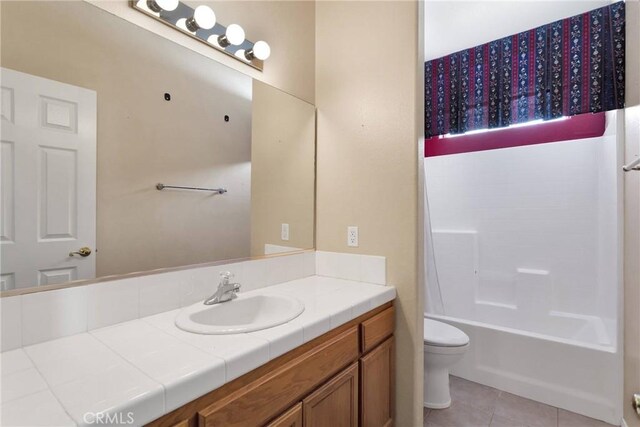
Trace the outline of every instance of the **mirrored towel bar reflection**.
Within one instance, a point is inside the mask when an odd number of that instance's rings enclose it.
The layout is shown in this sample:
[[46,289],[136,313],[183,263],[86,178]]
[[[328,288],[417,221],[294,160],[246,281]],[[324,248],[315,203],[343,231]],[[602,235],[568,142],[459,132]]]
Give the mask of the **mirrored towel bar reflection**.
[[227,189],[223,188],[206,188],[202,187],[182,186],[166,185],[159,182],[156,186],[157,190],[171,189],[184,190],[200,191],[213,192],[219,194],[223,194],[227,192]]

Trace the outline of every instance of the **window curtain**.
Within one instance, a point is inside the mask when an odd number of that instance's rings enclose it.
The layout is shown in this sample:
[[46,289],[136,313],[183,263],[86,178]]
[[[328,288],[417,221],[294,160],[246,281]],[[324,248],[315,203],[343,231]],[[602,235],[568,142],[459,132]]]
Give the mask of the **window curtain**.
[[623,1],[611,5],[429,61],[425,63],[425,138],[448,134],[458,134],[473,130],[504,127],[533,120],[546,120],[579,114],[600,112],[624,107],[625,79],[625,7]]

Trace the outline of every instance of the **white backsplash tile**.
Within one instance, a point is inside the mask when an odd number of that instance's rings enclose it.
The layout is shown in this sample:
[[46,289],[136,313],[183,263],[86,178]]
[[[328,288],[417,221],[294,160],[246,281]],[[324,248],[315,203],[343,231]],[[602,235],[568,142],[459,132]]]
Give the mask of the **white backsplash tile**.
[[[91,285],[4,298],[0,300],[0,313],[2,317],[2,352],[92,330],[184,307],[205,299],[216,291],[222,271],[230,271],[235,275],[234,280],[242,285],[241,291],[245,292],[318,274],[329,277],[380,284],[385,284],[385,257],[352,254],[308,251],[307,252],[228,264],[190,269],[99,283]],[[323,334],[331,324],[330,320],[307,313],[304,317],[308,323],[305,327],[303,340]],[[330,288],[322,288],[323,293]]]
[[338,254],[337,259],[337,266],[336,277],[338,278],[357,281],[361,281],[361,264],[362,256],[355,254]]
[[316,251],[309,251],[300,255],[302,259],[301,272],[301,278],[312,276],[316,274]]
[[22,343],[22,296],[14,296],[0,299],[0,332],[1,336],[0,345],[0,351],[3,352],[21,347]]
[[28,294],[22,296],[22,345],[26,346],[87,331],[87,286],[80,286],[65,289]]
[[318,252],[316,257],[317,261],[317,271],[319,275],[330,277],[359,281],[360,279],[360,269],[361,259],[360,255],[343,253],[329,252]]
[[267,258],[266,279],[267,286],[271,286],[275,284],[286,282],[301,277],[302,273],[302,259],[300,255],[291,255],[287,256],[283,256]]
[[207,267],[196,268],[184,272],[190,276],[185,286],[185,291],[181,302],[181,306],[187,306],[199,301],[202,301],[211,295],[215,290],[219,281],[219,274],[222,270],[224,266],[211,266]]
[[89,310],[88,311],[88,330],[96,329],[138,318],[139,316],[139,280],[134,278],[114,282],[100,283],[87,286],[88,293],[87,298]]
[[315,256],[316,260],[316,274],[322,276],[386,285],[386,261],[385,257],[345,253],[318,251]]
[[316,251],[316,274],[323,276],[335,276],[337,273],[337,259],[338,253],[322,251]]
[[139,277],[139,316],[142,317],[171,310],[180,307],[184,295],[187,288],[188,274],[187,270],[173,272]]
[[379,256],[373,256],[361,255],[361,270],[360,281],[370,283],[381,285],[386,285],[386,258]]
[[268,265],[268,259],[261,259],[243,262],[243,270],[244,276],[241,285],[241,292],[245,292],[261,288],[267,286],[266,274]]

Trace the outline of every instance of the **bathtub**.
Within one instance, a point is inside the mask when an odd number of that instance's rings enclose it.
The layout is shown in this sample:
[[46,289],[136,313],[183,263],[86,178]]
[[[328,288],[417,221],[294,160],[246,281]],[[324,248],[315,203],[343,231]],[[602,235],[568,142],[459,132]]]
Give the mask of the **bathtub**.
[[[582,335],[580,341],[575,339],[553,336],[440,315],[425,313],[425,317],[445,322],[463,330],[470,338],[470,347],[461,361],[450,369],[451,374],[521,396],[607,422],[619,426],[622,418],[622,356],[611,343],[616,341],[606,336],[606,327],[586,321],[578,329]],[[585,334],[593,335],[594,341],[604,344],[584,343]]]

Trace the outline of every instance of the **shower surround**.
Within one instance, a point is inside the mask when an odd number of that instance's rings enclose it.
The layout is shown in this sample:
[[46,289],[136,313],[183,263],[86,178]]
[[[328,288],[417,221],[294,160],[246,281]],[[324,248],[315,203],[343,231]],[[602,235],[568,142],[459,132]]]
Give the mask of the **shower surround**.
[[606,132],[602,137],[425,158],[425,171],[436,272],[428,273],[427,316],[450,323],[466,332],[471,338],[471,348],[460,364],[452,369],[453,374],[613,423],[619,423],[621,415],[621,362],[619,316],[621,282],[620,265],[620,200],[621,182],[619,140],[623,112],[608,112]]

